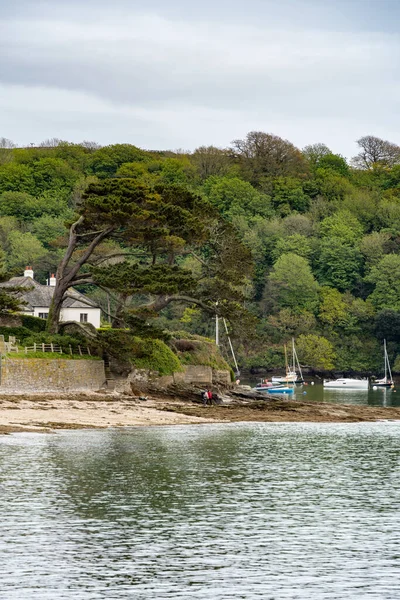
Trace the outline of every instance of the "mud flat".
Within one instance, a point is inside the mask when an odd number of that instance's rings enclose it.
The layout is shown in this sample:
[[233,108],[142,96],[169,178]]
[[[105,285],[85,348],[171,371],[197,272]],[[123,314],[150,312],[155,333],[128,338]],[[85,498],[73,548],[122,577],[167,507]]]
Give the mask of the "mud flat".
[[58,429],[95,428],[173,425],[194,423],[233,422],[355,422],[385,420],[400,420],[400,408],[304,402],[277,398],[265,399],[257,399],[227,398],[222,404],[205,407],[196,402],[185,400],[175,396],[149,395],[147,399],[115,394],[84,393],[78,394],[43,393],[39,394],[14,394],[0,395],[0,433],[23,432],[49,432]]

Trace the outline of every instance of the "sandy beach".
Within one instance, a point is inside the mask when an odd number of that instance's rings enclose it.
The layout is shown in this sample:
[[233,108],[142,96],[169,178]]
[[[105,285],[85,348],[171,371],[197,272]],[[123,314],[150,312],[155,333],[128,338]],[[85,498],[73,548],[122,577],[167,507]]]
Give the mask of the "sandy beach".
[[234,402],[216,406],[204,406],[190,402],[184,402],[176,398],[167,398],[151,396],[146,400],[123,395],[89,393],[61,394],[42,393],[34,395],[0,395],[0,433],[5,433],[26,431],[47,432],[60,429],[122,427],[139,426],[156,426],[201,423],[254,421],[261,422],[350,422],[400,419],[400,408],[388,408],[368,406],[303,402],[283,399],[275,399],[242,403]]

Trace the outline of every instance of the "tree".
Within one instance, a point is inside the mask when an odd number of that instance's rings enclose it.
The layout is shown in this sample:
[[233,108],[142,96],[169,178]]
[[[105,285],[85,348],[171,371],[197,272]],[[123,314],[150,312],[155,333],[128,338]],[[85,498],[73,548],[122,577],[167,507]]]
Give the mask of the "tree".
[[331,150],[325,144],[321,143],[314,143],[316,144],[307,145],[302,151],[303,156],[308,160],[310,164],[314,169],[318,167],[321,160],[324,157],[331,154]]
[[272,249],[271,255],[274,260],[277,260],[282,254],[293,253],[306,259],[310,259],[312,252],[312,245],[310,239],[300,234],[296,233],[287,237],[278,239],[273,250]]
[[383,139],[374,136],[368,135],[357,140],[357,144],[361,149],[358,155],[355,156],[352,160],[353,165],[358,168],[371,170],[377,167],[392,167],[400,163],[400,146]]
[[319,314],[319,318],[322,322],[330,327],[336,327],[341,325],[345,321],[347,313],[347,308],[346,304],[343,300],[342,295],[337,289],[326,286],[322,286],[320,290],[321,297],[321,301]]
[[209,178],[204,185],[204,190],[207,197],[214,206],[224,215],[228,216],[233,222],[237,216],[241,215],[248,217],[259,215],[266,217],[272,214],[271,206],[269,197],[255,189],[250,183],[242,180],[237,177],[214,177]]
[[318,279],[321,284],[332,286],[343,292],[352,289],[361,278],[360,273],[362,262],[361,254],[358,248],[339,238],[327,237],[320,242],[320,251],[316,267]]
[[128,144],[116,144],[103,147],[95,151],[92,155],[91,164],[92,172],[100,177],[114,177],[118,169],[122,164],[147,160],[151,159],[151,155],[135,146]]
[[25,192],[31,194],[35,194],[35,182],[32,169],[28,166],[23,164],[16,164],[12,162],[0,165],[0,192],[8,191]]
[[375,324],[375,333],[378,339],[396,342],[396,343],[400,343],[400,311],[391,309],[383,309],[376,315]]
[[243,173],[253,184],[260,185],[263,181],[265,177],[294,176],[305,173],[307,170],[306,162],[300,151],[290,142],[275,135],[262,132],[253,131],[247,134],[245,140],[236,140],[232,141],[234,154],[239,162]]
[[370,268],[378,263],[388,251],[390,240],[390,235],[388,232],[378,231],[380,232],[374,231],[374,232],[363,237],[360,245],[360,249],[365,259],[367,268]]
[[296,343],[297,351],[301,364],[308,366],[315,369],[320,369],[329,370],[334,368],[335,353],[333,346],[325,337],[312,334],[307,334],[298,336]]
[[305,212],[309,207],[310,201],[310,197],[304,192],[302,183],[299,179],[291,177],[277,177],[272,180],[270,186],[271,186],[272,206],[283,216],[287,215],[290,211]]
[[228,150],[218,148],[214,146],[201,146],[194,151],[190,158],[196,169],[201,179],[204,180],[211,176],[225,176],[231,168],[233,162]]
[[383,257],[371,270],[368,276],[365,278],[367,282],[374,284],[374,290],[369,298],[377,310],[392,309],[390,310],[400,311],[400,255],[391,254]]
[[9,269],[23,269],[28,264],[33,264],[41,258],[45,253],[45,249],[41,242],[31,233],[24,233],[17,231],[11,231],[8,237],[9,245],[9,251],[7,254],[7,261]]
[[[49,313],[48,328],[50,332],[57,332],[62,303],[70,286],[82,284],[111,285],[128,297],[140,291],[144,295],[156,295],[150,302],[135,307],[136,314],[154,315],[171,302],[180,301],[199,305],[208,310],[215,311],[215,301],[224,299],[224,293],[234,297],[235,288],[243,283],[243,266],[245,262],[240,254],[240,242],[229,239],[227,225],[224,232],[216,221],[215,213],[209,204],[179,186],[161,186],[153,190],[128,179],[106,179],[97,184],[91,184],[84,195],[79,217],[70,227],[67,249],[57,271],[57,281]],[[203,245],[207,241],[206,258],[198,257],[200,262],[212,265],[212,276],[202,282],[202,289],[196,298],[176,291],[193,291],[194,284],[188,272],[183,272],[176,264],[176,257]],[[96,256],[95,251],[106,240],[116,240],[121,246],[121,251],[104,256]],[[217,230],[214,239],[211,231],[213,226]],[[213,238],[219,249],[214,248],[211,242]],[[239,255],[239,265],[234,264]],[[124,264],[118,264],[118,257]],[[100,264],[104,269],[101,273]]]
[[362,226],[356,217],[347,210],[342,210],[324,219],[319,226],[321,237],[326,238],[333,238],[340,240],[344,243],[352,244],[361,239],[363,232]]
[[267,305],[276,305],[282,308],[286,307],[298,311],[305,310],[312,313],[316,310],[318,303],[318,291],[319,287],[312,273],[308,261],[304,258],[292,253],[287,253],[279,257],[275,264],[269,277],[268,283],[265,294],[265,301]]

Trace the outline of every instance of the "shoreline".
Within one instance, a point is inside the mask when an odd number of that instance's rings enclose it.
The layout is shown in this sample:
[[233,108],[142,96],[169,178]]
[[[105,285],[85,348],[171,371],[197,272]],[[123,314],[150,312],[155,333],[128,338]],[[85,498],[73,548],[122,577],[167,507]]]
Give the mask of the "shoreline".
[[79,392],[75,393],[52,393],[47,392],[32,394],[0,394],[0,434],[27,432],[47,433],[62,429],[74,429],[177,425],[235,422],[300,422],[339,423],[370,422],[382,420],[400,420],[400,407],[381,407],[345,404],[316,403],[274,398],[263,400],[226,402],[220,405],[207,406],[164,395],[148,395],[147,400],[127,395]]

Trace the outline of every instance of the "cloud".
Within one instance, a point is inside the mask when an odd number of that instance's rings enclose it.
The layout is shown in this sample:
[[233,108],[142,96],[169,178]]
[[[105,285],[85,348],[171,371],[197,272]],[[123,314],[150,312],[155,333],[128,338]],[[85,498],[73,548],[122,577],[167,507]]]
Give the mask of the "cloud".
[[397,35],[385,32],[341,31],[284,27],[276,15],[271,15],[271,23],[217,21],[204,18],[193,21],[181,17],[167,18],[161,11],[145,12],[131,8],[124,11],[111,10],[99,2],[96,11],[80,8],[80,21],[73,20],[65,13],[52,9],[45,15],[39,11],[35,19],[9,15],[0,42],[2,96],[0,102],[6,122],[0,123],[2,134],[22,142],[56,136],[76,140],[76,135],[106,143],[121,141],[117,136],[129,132],[131,142],[147,147],[194,147],[201,143],[228,144],[231,139],[245,135],[247,127],[272,131],[302,145],[316,141],[337,142],[337,128],[343,123],[342,146],[335,150],[347,153],[358,135],[374,132],[400,133],[389,129],[390,115],[395,113],[399,98],[397,75],[400,41]]

